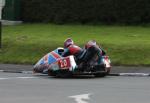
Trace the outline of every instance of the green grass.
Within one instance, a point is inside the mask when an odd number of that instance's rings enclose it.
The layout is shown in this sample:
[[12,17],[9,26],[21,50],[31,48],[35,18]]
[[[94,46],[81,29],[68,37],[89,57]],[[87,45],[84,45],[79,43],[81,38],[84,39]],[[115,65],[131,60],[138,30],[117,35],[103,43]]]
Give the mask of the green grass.
[[63,46],[63,41],[68,37],[69,37],[73,38],[75,43],[81,46],[83,46],[88,40],[95,39],[107,52],[110,57],[113,64],[116,65],[146,65],[144,66],[150,65],[150,27],[134,26],[113,26],[95,25],[97,26],[89,25],[66,25],[44,24],[20,24],[22,25],[12,26],[4,26],[3,29],[3,47],[0,51],[0,63],[13,63],[30,64],[34,64],[39,59],[46,53],[54,49],[59,46]]

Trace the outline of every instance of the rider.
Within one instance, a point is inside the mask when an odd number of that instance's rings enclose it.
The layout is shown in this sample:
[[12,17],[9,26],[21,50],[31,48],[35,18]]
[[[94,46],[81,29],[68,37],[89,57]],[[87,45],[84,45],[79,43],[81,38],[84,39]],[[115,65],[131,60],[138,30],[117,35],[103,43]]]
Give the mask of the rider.
[[78,46],[74,44],[73,40],[71,38],[67,38],[64,42],[64,53],[61,55],[64,57],[71,55],[74,55],[76,62],[81,58],[82,58],[83,53],[84,55],[84,50]]
[[88,65],[88,63],[97,53],[100,58],[102,56],[100,55],[105,55],[105,52],[101,49],[99,47],[96,43],[96,41],[92,40],[90,41],[86,44],[84,49],[80,48],[79,46],[75,45],[72,39],[71,38],[67,38],[64,42],[64,49],[65,49],[63,54],[61,55],[64,57],[71,55],[74,55],[75,59],[75,60],[78,66],[79,65],[82,69],[82,67],[87,67]]

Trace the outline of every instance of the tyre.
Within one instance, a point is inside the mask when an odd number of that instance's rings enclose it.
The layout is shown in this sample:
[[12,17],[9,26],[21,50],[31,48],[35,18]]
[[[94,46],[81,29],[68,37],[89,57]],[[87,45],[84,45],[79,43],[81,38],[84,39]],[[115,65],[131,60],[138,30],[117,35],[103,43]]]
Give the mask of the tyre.
[[71,72],[67,70],[58,70],[56,73],[56,77],[62,78],[66,78],[71,77],[73,76],[72,72]]
[[93,75],[96,77],[104,77],[108,74],[106,73],[97,73]]

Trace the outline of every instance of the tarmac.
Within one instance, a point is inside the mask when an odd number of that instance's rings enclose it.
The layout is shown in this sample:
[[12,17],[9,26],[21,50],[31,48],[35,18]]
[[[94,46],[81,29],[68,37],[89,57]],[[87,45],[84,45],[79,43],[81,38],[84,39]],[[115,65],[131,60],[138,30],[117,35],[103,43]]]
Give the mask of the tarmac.
[[[150,73],[150,67],[136,66],[112,66],[111,73]],[[0,64],[0,71],[10,71],[14,72],[27,71],[32,71],[33,67],[33,65],[29,65],[15,64]]]

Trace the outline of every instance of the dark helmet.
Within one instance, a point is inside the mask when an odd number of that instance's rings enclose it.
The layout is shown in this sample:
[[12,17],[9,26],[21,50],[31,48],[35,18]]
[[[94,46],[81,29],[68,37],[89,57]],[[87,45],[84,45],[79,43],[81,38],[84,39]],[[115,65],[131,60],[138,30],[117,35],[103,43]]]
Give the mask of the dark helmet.
[[64,48],[66,48],[71,45],[74,44],[73,40],[71,38],[67,38],[64,42]]

